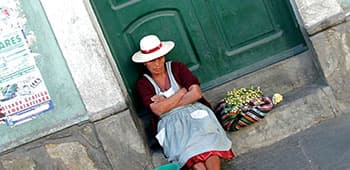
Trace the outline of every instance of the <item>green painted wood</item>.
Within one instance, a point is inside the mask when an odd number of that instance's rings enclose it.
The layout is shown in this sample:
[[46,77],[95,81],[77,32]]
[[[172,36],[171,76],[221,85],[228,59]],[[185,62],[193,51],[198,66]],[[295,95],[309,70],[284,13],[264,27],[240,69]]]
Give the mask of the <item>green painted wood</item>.
[[338,0],[338,1],[343,8],[347,11],[350,9],[350,0]]
[[90,0],[113,56],[130,95],[134,96],[135,82],[143,68],[142,64],[138,65],[132,63],[130,57],[138,48],[138,41],[147,34],[157,34],[162,40],[175,40],[176,48],[167,56],[167,60],[179,60],[185,63],[199,78],[204,90],[211,88],[243,75],[272,64],[306,50],[306,46],[290,6],[289,1],[285,0],[173,0],[126,0],[122,1],[112,0]]
[[0,152],[13,147],[38,138],[74,124],[88,119],[84,105],[76,88],[66,64],[63,56],[59,48],[55,38],[39,0],[20,0],[20,7],[27,20],[23,31],[27,32],[32,31],[36,38],[36,42],[32,48],[32,52],[40,54],[35,59],[49,92],[54,104],[54,109],[38,116],[37,118],[11,128],[4,125],[0,125],[0,133],[2,134],[0,140]]

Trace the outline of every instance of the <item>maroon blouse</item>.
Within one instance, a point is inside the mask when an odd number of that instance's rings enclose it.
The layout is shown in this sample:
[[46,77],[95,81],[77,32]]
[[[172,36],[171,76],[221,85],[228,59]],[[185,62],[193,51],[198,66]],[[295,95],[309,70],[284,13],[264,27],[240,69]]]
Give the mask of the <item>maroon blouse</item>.
[[[186,66],[186,65],[180,62],[172,61],[171,64],[172,73],[173,73],[175,79],[180,87],[181,88],[183,87],[187,89],[192,85],[195,84],[200,84],[198,80]],[[151,97],[152,97],[156,94],[155,90],[153,86],[145,76],[141,76],[141,77],[137,82],[137,91],[140,97],[145,108],[151,111],[150,106],[151,102],[152,104]],[[211,107],[208,101],[206,101],[203,97],[198,101],[206,105],[210,108],[212,108]]]

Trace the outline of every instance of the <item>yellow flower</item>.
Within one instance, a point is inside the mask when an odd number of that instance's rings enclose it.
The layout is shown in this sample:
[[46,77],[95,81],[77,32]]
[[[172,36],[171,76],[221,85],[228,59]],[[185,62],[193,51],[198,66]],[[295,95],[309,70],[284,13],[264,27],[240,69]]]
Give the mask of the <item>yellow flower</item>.
[[279,103],[283,100],[283,96],[281,94],[275,93],[272,98],[273,104],[275,105]]

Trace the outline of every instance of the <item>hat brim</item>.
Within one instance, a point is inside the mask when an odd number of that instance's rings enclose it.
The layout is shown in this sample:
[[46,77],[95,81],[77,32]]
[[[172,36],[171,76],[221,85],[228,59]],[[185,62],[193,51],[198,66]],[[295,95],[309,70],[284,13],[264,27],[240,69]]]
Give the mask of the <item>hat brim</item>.
[[162,47],[158,50],[156,52],[148,53],[150,54],[145,54],[140,51],[136,52],[132,57],[132,61],[136,63],[143,63],[154,60],[155,59],[163,56],[168,53],[174,48],[175,44],[173,41],[162,41]]

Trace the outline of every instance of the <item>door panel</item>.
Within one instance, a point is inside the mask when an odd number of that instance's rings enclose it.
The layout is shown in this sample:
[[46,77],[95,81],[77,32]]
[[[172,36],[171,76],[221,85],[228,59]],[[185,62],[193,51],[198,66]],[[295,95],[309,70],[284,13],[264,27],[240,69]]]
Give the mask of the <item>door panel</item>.
[[248,73],[304,51],[306,46],[290,7],[289,1],[285,0],[224,0],[217,1],[213,0],[193,0],[192,3],[201,27],[204,32],[204,36],[207,40],[209,48],[207,53],[211,56],[203,60],[201,54],[201,68],[209,68],[216,71],[208,74],[206,69],[196,70],[195,74],[200,76],[204,88],[210,88]]
[[[268,7],[263,0],[259,0],[251,1],[243,0],[239,1],[239,6],[234,5],[228,6],[229,0],[221,0],[219,1],[211,1],[210,6],[210,14],[216,17],[215,21],[216,21],[220,31],[223,36],[223,40],[227,49],[232,50],[245,44],[248,44],[252,41],[259,39],[263,36],[267,36],[275,33],[279,30],[274,24],[270,16]],[[248,9],[255,12],[248,12],[247,13]],[[255,19],[253,23],[251,19]]]
[[201,81],[203,89],[211,88],[243,75],[304,51],[306,46],[294,17],[288,0],[169,0],[90,0],[98,20],[116,63],[130,95],[134,95],[135,83],[143,69],[143,64],[135,64],[131,62],[131,55],[138,50],[138,42],[144,36],[150,34],[156,34],[163,40],[173,40],[176,44],[175,48],[167,55],[167,60],[177,60],[185,63]]

